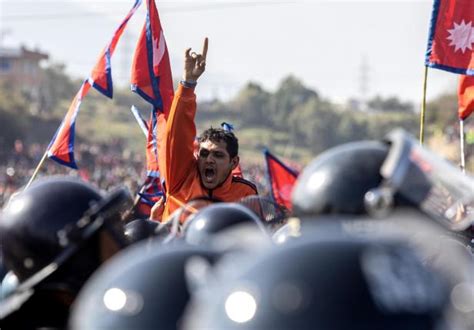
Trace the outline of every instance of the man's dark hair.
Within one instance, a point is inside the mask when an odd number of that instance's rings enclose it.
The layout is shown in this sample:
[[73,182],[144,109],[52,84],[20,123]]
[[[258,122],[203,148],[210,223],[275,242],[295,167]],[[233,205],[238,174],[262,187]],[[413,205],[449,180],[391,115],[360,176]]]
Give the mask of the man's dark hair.
[[216,128],[210,127],[201,134],[198,138],[198,142],[201,143],[209,140],[214,143],[224,141],[226,144],[226,149],[229,154],[231,159],[238,155],[238,140],[236,136],[231,132],[225,130],[221,128]]

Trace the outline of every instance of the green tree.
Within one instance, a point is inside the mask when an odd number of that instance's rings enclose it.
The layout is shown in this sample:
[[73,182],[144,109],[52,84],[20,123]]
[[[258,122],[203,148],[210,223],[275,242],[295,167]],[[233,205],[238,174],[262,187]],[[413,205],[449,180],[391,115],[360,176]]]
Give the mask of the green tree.
[[368,138],[368,134],[367,115],[358,113],[344,112],[345,113],[340,113],[337,126],[337,137],[336,135],[337,144],[347,143],[348,142],[366,139]]
[[252,126],[269,124],[267,118],[269,113],[268,108],[271,95],[267,92],[258,84],[250,82],[243,88],[231,103],[231,107],[240,114],[244,125]]
[[456,94],[444,94],[427,103],[426,112],[426,124],[429,132],[435,130],[444,131],[448,127],[455,125],[458,121],[457,112],[458,109],[457,96]]
[[272,99],[270,107],[272,120],[275,125],[281,128],[285,127],[288,116],[294,112],[297,106],[305,103],[312,98],[318,99],[318,94],[314,91],[308,88],[298,79],[291,75],[283,79]]
[[79,89],[81,82],[72,80],[65,72],[65,67],[63,64],[53,63],[43,69],[43,74],[44,80],[40,88],[39,103],[39,113],[44,115],[44,114],[65,113],[66,109],[56,109],[62,100],[72,100]]
[[0,84],[0,160],[7,156],[8,151],[10,150],[14,140],[22,137],[25,132],[28,115],[28,104],[21,93],[15,88],[3,80]]
[[368,101],[368,108],[374,111],[385,112],[393,112],[414,113],[414,107],[412,103],[408,102],[404,102],[395,97],[382,98],[381,96],[377,96],[372,99]]
[[287,127],[290,127],[291,138],[295,141],[302,141],[304,146],[310,149],[313,154],[319,153],[337,143],[337,127],[339,119],[339,115],[334,110],[332,105],[328,102],[315,98],[311,98],[306,102],[295,107],[287,122]]

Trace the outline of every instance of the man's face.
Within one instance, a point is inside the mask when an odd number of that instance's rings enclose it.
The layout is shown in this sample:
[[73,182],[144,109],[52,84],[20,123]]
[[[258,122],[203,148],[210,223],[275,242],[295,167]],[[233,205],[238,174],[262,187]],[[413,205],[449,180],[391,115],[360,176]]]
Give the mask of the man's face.
[[233,169],[238,165],[239,160],[238,156],[231,159],[226,147],[226,142],[222,141],[214,142],[207,140],[199,144],[198,166],[202,184],[208,189],[214,189],[223,182],[224,182]]

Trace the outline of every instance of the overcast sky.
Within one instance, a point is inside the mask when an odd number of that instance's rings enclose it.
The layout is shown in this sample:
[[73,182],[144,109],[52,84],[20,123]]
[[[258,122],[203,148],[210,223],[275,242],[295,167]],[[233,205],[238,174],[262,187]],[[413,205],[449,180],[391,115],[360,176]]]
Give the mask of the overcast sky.
[[[189,46],[199,49],[205,36],[210,38],[207,70],[199,86],[198,96],[229,98],[246,82],[253,80],[271,92],[285,76],[292,74],[325,97],[338,102],[363,95],[364,87],[367,95],[397,96],[417,104],[421,102],[425,53],[432,7],[432,0],[406,1],[402,0],[344,1],[329,0],[321,1],[234,1],[226,0],[204,1],[156,1],[170,52],[174,76],[181,76],[182,51]],[[100,51],[108,42],[116,28],[133,4],[133,0],[104,0],[96,1],[76,0],[48,1],[0,0],[0,28],[4,33],[3,46],[17,46],[21,44],[47,52],[54,61],[66,63],[69,73],[86,79]],[[114,60],[113,78],[116,83],[124,84],[128,81],[130,64],[135,44],[144,19],[144,4],[129,23],[128,29],[118,46]],[[456,75],[430,68],[428,84],[428,97],[432,98],[440,93],[456,91]]]

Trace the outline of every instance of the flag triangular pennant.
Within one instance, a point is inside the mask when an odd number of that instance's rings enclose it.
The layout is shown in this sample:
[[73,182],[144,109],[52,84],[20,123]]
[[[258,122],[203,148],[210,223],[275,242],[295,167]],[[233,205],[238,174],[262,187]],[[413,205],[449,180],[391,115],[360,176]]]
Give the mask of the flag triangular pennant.
[[[232,171],[232,176],[237,177],[243,178],[243,173],[239,162],[239,165],[233,170]],[[234,128],[235,127],[231,124],[226,122],[222,122],[221,125],[222,128],[227,131],[232,132],[233,132]]]
[[474,0],[435,0],[434,3],[425,62],[427,66],[461,74],[474,75]]
[[72,168],[77,169],[74,157],[74,155],[75,122],[83,99],[87,94],[91,86],[87,80],[85,80],[80,89],[74,98],[65,117],[60,125],[48,147],[48,157],[56,161],[61,164]]
[[136,0],[132,8],[115,32],[110,43],[103,49],[95,66],[92,71],[91,75],[82,85],[79,91],[74,98],[60,126],[54,136],[48,147],[48,157],[63,165],[76,169],[77,167],[74,156],[75,121],[80,109],[81,102],[87,94],[91,86],[95,88],[104,95],[111,98],[113,94],[113,90],[111,72],[111,58],[115,50],[115,48],[129,20],[141,3],[141,0]]
[[469,117],[474,110],[474,76],[461,75],[460,78],[458,90],[458,115],[459,119],[464,120]]
[[158,143],[160,143],[157,137],[158,131],[165,130],[166,119],[170,109],[174,94],[170,62],[167,48],[157,9],[154,0],[147,0],[147,15],[135,52],[132,67],[132,75],[131,80],[132,90],[140,95],[147,101],[152,104],[150,118],[148,122],[147,141],[146,147],[147,177],[140,193],[140,201],[136,208],[142,212],[145,211],[148,216],[152,205],[162,196],[164,196],[164,183],[161,181],[158,163]]
[[284,207],[289,210],[292,210],[291,194],[298,176],[298,172],[286,165],[267,150],[264,150],[265,159],[267,168],[268,176],[272,197],[277,204]]
[[113,98],[113,89],[111,69],[111,59],[117,44],[126,27],[129,20],[133,15],[141,4],[141,0],[136,0],[133,6],[119,26],[116,30],[109,44],[103,49],[95,66],[92,71],[89,81],[92,86],[101,93],[109,98]]
[[159,111],[166,113],[169,111],[174,93],[169,55],[157,9],[154,0],[147,0],[147,13],[146,20],[143,27],[135,50],[132,67],[131,82],[131,88]]

